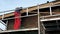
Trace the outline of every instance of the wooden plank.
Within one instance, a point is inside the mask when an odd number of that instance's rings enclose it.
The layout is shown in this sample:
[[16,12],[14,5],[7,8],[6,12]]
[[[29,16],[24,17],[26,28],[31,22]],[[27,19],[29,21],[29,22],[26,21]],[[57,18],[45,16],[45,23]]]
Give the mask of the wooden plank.
[[22,31],[29,31],[34,30],[38,30],[38,28],[26,28],[28,29],[23,29],[13,30],[1,31],[0,32],[1,33],[5,33],[8,32],[6,33],[11,32]]
[[60,17],[56,18],[58,17],[54,18],[52,18],[46,19],[42,19],[39,21],[49,21],[56,20],[60,20]]
[[[50,12],[39,12],[41,15],[44,14],[50,14]],[[52,14],[56,14],[54,15],[59,14],[60,14],[60,12],[52,12]],[[38,12],[29,12],[29,13],[33,13],[33,14]]]

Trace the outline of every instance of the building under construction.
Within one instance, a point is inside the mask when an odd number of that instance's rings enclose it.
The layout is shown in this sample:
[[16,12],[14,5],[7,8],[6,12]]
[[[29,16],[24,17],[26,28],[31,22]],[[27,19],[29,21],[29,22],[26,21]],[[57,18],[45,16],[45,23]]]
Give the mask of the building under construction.
[[[24,7],[21,11],[20,9],[20,14],[22,14],[18,17],[15,17],[14,12],[9,13],[1,15],[0,18],[0,24],[4,25],[4,27],[2,26],[0,26],[0,34],[60,34],[60,1],[55,1],[51,2],[47,2],[47,3],[34,6],[25,8]],[[18,30],[17,28],[15,31],[14,27],[13,29],[14,23],[15,18],[20,18],[21,20],[20,19],[21,23],[21,25]],[[0,12],[3,13],[11,11],[15,11],[13,10],[8,10],[10,11]],[[2,28],[1,29],[1,27],[2,27]]]

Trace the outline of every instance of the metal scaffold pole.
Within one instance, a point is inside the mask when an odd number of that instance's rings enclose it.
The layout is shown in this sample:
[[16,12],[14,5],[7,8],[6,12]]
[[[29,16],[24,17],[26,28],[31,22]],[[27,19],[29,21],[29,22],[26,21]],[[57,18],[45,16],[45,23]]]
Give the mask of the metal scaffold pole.
[[27,13],[26,11],[28,17],[28,7],[27,9]]
[[3,21],[4,17],[4,13],[6,12],[3,12],[2,19]]
[[50,15],[52,15],[52,11],[51,7],[49,7],[50,9]]
[[40,23],[39,12],[39,5],[38,7],[38,34],[40,34]]

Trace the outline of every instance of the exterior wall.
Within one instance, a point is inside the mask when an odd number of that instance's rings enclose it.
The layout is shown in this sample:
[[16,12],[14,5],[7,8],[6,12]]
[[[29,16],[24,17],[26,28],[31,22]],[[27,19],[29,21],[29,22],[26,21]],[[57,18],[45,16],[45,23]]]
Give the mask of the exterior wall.
[[55,12],[52,14],[60,14],[60,6],[55,6],[57,7],[52,7],[52,12]]
[[14,29],[13,28],[14,23],[14,19],[10,19],[12,20],[8,20],[8,25],[7,29],[10,30]]
[[24,28],[33,28],[37,27],[38,23],[38,17],[36,16],[31,16],[33,17],[28,17],[24,18],[24,21],[22,21]]
[[[22,21],[21,28],[36,28],[38,25],[38,17],[36,16],[32,16],[30,17],[26,17],[22,18],[21,23]],[[10,20],[9,19],[8,26],[8,30],[12,30],[13,29],[14,19]]]

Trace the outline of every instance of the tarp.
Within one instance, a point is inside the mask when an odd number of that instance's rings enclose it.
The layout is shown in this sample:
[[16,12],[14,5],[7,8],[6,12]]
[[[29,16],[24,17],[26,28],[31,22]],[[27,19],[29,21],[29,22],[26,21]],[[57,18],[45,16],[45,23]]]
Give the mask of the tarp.
[[0,20],[0,30],[6,30],[6,28],[7,28],[5,23],[4,22]]

